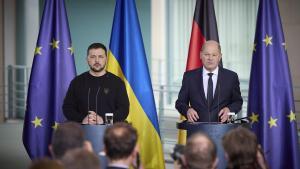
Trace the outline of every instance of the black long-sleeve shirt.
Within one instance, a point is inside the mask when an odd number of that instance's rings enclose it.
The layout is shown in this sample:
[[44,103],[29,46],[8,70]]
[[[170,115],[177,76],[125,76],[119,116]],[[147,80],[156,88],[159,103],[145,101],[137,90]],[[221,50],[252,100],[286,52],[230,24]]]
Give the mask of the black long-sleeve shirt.
[[67,93],[64,100],[63,107],[63,111],[66,118],[71,121],[81,122],[87,115],[89,111],[94,111],[104,119],[105,119],[105,113],[114,113],[113,122],[124,121],[128,115],[129,111],[129,101],[124,82],[118,77],[109,72],[102,76],[98,77],[93,76],[88,72],[86,72],[74,78],[71,82]]

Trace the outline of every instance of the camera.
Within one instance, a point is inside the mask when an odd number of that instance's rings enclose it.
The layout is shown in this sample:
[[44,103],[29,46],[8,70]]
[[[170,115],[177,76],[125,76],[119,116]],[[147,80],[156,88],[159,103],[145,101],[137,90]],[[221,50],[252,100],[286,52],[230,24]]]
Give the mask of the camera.
[[176,144],[174,148],[172,153],[170,154],[172,158],[174,161],[178,161],[181,165],[182,162],[181,157],[182,156],[184,152],[184,148],[185,146],[180,144]]

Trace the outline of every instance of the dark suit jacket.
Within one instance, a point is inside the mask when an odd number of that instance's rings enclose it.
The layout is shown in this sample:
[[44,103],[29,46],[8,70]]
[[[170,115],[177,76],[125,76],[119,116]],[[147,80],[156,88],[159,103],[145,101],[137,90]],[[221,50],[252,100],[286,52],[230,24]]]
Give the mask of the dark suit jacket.
[[212,106],[210,113],[204,91],[203,84],[202,68],[197,69],[185,72],[183,77],[182,86],[180,90],[179,95],[175,107],[182,115],[186,117],[187,110],[191,107],[195,109],[199,116],[199,122],[215,122],[219,121],[218,114],[222,108],[227,107],[230,109],[230,112],[234,112],[236,113],[240,111],[242,106],[243,101],[240,90],[238,76],[235,72],[219,67],[218,77],[217,84],[214,95]]

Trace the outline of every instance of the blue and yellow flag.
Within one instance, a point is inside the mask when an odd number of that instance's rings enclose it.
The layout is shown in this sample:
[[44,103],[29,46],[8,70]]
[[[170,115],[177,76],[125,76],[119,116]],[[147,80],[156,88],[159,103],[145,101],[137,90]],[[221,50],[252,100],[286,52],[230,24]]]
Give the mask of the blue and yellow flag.
[[160,138],[158,121],[150,78],[141,32],[136,8],[134,0],[116,0],[116,4],[109,48],[107,70],[123,79],[125,83],[130,103],[130,111],[127,120],[138,130],[140,153],[143,166],[148,169],[161,169],[165,168],[161,141]]
[[29,84],[27,100],[27,105],[25,115],[23,134],[23,142],[29,156],[33,159],[49,155],[48,146],[51,140],[53,130],[57,128],[58,124],[65,120],[62,110],[63,101],[70,82],[76,74],[73,52],[64,0],[46,0],[40,27],[39,34],[35,50]]
[[257,18],[256,32],[254,45],[251,71],[249,92],[248,113],[252,123],[253,129],[257,135],[259,141],[265,153],[267,161],[271,169],[300,169],[300,164],[299,147],[298,140],[293,93],[285,40],[283,33],[277,0],[260,0]]

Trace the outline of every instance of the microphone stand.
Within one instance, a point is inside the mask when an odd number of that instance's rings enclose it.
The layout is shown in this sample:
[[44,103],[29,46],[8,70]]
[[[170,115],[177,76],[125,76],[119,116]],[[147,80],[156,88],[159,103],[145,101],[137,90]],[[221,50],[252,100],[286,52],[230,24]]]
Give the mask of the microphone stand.
[[88,88],[88,126],[90,123],[90,118],[89,120],[90,115],[89,110],[90,112],[90,107],[89,109],[90,105],[90,98],[89,100],[90,96],[90,88]]
[[[247,116],[246,117],[238,118],[239,119],[234,119],[228,122],[229,123],[233,123],[240,120],[242,121],[242,120],[250,118]],[[248,123],[248,120],[247,121]]]
[[[97,119],[98,113],[97,114],[97,109],[98,105],[97,107],[98,103],[97,100],[100,89],[100,87],[99,87],[96,94],[96,100],[95,98],[96,102],[96,125],[98,125]],[[101,99],[100,101],[100,105],[101,105]],[[102,106],[100,106],[100,107],[101,107]]]

